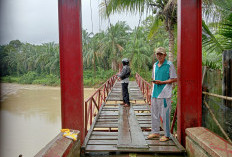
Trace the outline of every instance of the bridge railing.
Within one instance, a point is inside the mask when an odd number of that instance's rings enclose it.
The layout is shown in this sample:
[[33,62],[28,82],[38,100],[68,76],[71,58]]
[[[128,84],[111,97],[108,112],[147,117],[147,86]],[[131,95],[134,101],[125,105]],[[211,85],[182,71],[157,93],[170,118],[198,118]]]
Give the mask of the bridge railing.
[[144,80],[137,72],[135,76],[136,80],[136,81],[139,87],[146,99],[145,98],[146,104],[147,102],[150,106],[151,104],[151,93],[152,85],[145,80]]
[[93,117],[95,117],[97,113],[98,113],[101,106],[103,102],[105,102],[107,97],[113,86],[117,78],[116,74],[109,79],[100,87],[96,90],[94,94],[93,94],[84,102],[85,104],[85,120],[84,118],[85,124],[85,135],[87,134],[88,130],[88,126],[90,126],[92,125]]

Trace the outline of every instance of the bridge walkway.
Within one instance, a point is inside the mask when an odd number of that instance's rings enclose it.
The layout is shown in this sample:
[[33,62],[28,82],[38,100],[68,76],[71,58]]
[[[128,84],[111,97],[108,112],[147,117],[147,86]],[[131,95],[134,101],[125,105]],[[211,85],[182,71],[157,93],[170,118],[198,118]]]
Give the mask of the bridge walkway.
[[[143,95],[138,86],[136,82],[131,81],[129,84],[129,90],[131,105],[130,107],[125,107],[118,103],[114,103],[122,100],[121,88],[121,84],[117,81],[107,97],[107,102],[102,105],[92,125],[89,130],[84,142],[82,146],[82,153],[110,152],[131,152],[150,153],[185,154],[185,149],[180,145],[176,139],[172,135],[170,140],[166,142],[160,142],[158,138],[152,139],[147,139],[148,134],[150,133],[151,127],[151,119],[150,106],[145,103]],[[161,136],[163,133],[161,130]]]

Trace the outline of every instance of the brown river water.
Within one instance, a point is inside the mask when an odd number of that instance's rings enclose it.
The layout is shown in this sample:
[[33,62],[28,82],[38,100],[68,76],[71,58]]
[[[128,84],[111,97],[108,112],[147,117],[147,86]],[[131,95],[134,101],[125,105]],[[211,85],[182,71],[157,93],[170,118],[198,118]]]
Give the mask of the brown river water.
[[[23,85],[8,83],[2,83],[1,86],[0,113],[0,157],[18,157],[21,153],[23,157],[31,157],[35,155],[59,133],[61,128],[61,114],[60,87],[52,87],[36,85]],[[167,156],[165,155],[138,154],[130,153],[128,154],[119,154],[111,155],[111,157],[153,157],[155,156],[159,157],[163,157]],[[84,95],[85,99],[94,93],[95,89],[91,88],[84,88]],[[168,156],[171,157],[177,157],[175,156]]]
[[[61,108],[60,87],[52,87],[36,85],[23,85],[8,83],[1,83],[1,90],[0,123],[0,157],[18,157],[21,153],[25,157],[29,157],[33,156],[59,133],[61,128]],[[85,98],[89,97],[90,95],[94,93],[95,89],[91,88],[84,88],[84,94]]]

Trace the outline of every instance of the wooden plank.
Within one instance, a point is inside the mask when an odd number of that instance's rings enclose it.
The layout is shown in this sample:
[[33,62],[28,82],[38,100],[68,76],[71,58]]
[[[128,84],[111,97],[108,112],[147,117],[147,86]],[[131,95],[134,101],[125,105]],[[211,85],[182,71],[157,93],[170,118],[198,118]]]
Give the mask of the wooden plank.
[[101,135],[103,136],[99,135],[91,135],[90,138],[92,140],[117,140],[118,138],[118,136],[107,136]]
[[138,121],[151,120],[151,116],[137,116],[137,119]]
[[88,145],[116,145],[118,141],[119,140],[89,140]]
[[170,137],[172,140],[176,145],[181,152],[186,152],[185,148],[181,145],[175,137],[173,137],[172,133]]
[[145,152],[162,153],[181,153],[177,147],[175,146],[150,146],[150,148],[148,149],[119,149],[115,146],[117,145],[87,145],[86,150],[86,151],[91,152]]
[[151,113],[136,113],[137,116],[151,116]]
[[101,131],[94,131],[93,130],[92,135],[99,135],[112,136],[118,136],[118,132],[107,132],[103,131],[105,132]]
[[101,125],[96,124],[95,127],[96,128],[118,128],[118,124],[101,124],[103,125],[99,124]]
[[142,128],[151,128],[151,124],[140,124],[138,125]]
[[91,126],[90,129],[89,129],[84,141],[81,147],[81,152],[85,152],[86,147],[89,139],[93,130],[94,130],[94,127],[98,118],[100,115],[101,111],[105,104],[104,102],[101,106],[99,111],[94,120],[94,121]]
[[133,110],[138,111],[150,111],[150,109],[144,108],[136,108]]
[[130,128],[128,120],[128,111],[129,113],[127,106],[126,108],[122,106],[119,106],[119,112],[118,129],[118,140],[117,147],[121,147],[123,145],[130,145],[132,141],[131,142]]
[[148,106],[150,105],[146,103],[144,104],[137,103],[132,105],[134,106],[132,107],[141,106]]
[[141,105],[139,104],[134,104],[133,107],[135,109],[139,108],[143,108],[150,109],[150,106],[146,104]]
[[100,114],[99,119],[118,119],[118,115],[101,115]]
[[180,150],[175,146],[149,146],[149,151],[159,153],[180,153]]
[[109,152],[113,151],[117,151],[117,149],[115,145],[87,145],[86,150],[86,151],[91,152],[108,152],[111,151]]
[[139,124],[150,124],[151,126],[151,121],[139,121],[138,120]]
[[110,111],[103,111],[102,110],[101,115],[118,115],[118,112]]
[[148,146],[145,139],[141,129],[139,126],[139,124],[137,120],[136,116],[134,112],[133,107],[130,107],[129,112],[129,119],[130,129],[132,141],[132,144],[131,145],[135,146],[139,146],[139,148],[148,148]]
[[[149,131],[143,131],[144,136],[147,136],[152,133]],[[160,131],[160,134],[161,136],[164,135],[164,131]]]
[[97,122],[118,122],[118,119],[98,119]]
[[171,140],[170,140],[166,142],[161,142],[160,143],[159,138],[151,140],[146,140],[146,141],[149,146],[175,146],[175,143]]
[[[133,104],[130,108],[117,104],[104,104],[104,108],[100,108],[101,114],[97,118],[95,125],[95,130],[91,132],[91,136],[89,136],[88,143],[85,147],[86,152],[142,152],[165,153],[180,153],[185,151],[181,147],[179,148],[176,143],[172,140],[165,142],[160,142],[159,138],[153,139],[147,139],[147,137],[150,133],[150,131],[146,131],[142,132],[141,128],[151,129],[151,119],[150,106],[147,104]],[[144,100],[143,96],[135,81],[129,83],[130,100]],[[121,91],[121,83],[117,82],[107,97],[107,101],[118,101],[122,100]],[[118,128],[118,132],[106,132],[108,128]],[[94,131],[101,128],[107,128],[106,131]],[[161,136],[165,133],[161,130]],[[119,147],[119,141],[121,141],[121,147]],[[123,126],[122,128],[118,127],[119,124]],[[141,140],[143,144],[141,146]],[[142,113],[137,113],[141,111]],[[143,143],[145,140],[145,144]]]
[[104,111],[118,111],[118,107],[110,107],[112,108],[108,107],[104,107],[103,110]]
[[114,125],[118,125],[118,121],[114,122],[110,121],[106,122],[97,122],[96,125],[102,125],[106,124],[107,125],[112,125],[110,124]]
[[100,116],[117,116],[119,114],[115,112],[116,113],[111,112],[113,113],[105,112],[104,112],[100,114],[102,115]]

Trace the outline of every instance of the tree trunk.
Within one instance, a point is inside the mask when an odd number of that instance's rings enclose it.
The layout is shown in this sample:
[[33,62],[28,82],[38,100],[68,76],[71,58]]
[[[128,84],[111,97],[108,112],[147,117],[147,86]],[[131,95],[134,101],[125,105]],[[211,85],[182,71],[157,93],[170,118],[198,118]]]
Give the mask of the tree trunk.
[[117,68],[117,61],[114,59],[112,62],[112,69],[115,71],[119,70]]
[[95,62],[96,58],[96,55],[94,51],[93,65],[94,71],[94,79],[96,76],[96,60]]
[[171,28],[168,30],[169,34],[169,61],[173,62],[174,60],[174,28]]

